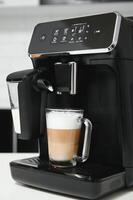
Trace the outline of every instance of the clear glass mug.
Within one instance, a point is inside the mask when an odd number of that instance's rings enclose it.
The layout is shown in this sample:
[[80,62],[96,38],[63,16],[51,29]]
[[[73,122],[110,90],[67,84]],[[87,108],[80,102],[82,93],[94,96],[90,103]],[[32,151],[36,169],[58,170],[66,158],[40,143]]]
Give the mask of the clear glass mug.
[[[47,108],[46,111],[47,136],[48,140],[48,147],[49,159],[50,163],[56,167],[63,167],[76,166],[77,162],[84,162],[88,159],[89,155],[90,145],[91,142],[92,124],[90,120],[86,118],[83,118],[83,115],[84,111],[80,109],[79,110],[65,109],[51,109]],[[82,123],[85,127],[85,131],[83,147],[81,158],[79,155],[78,157],[78,151],[80,139]]]

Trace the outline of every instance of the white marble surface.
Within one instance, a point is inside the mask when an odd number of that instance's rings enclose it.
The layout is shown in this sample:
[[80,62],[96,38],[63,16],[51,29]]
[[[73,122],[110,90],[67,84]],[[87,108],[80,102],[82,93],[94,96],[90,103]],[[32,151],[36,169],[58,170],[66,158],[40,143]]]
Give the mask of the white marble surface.
[[32,68],[32,65],[29,57],[28,56],[28,47],[33,29],[36,24],[42,22],[54,20],[58,20],[71,17],[90,15],[100,13],[116,11],[120,12],[123,16],[133,16],[133,2],[118,3],[112,2],[114,3],[103,3],[99,4],[90,2],[90,3],[79,4],[65,5],[48,5],[40,7],[34,7],[36,6],[28,7],[30,6],[24,7],[12,7],[0,8],[0,109],[9,109],[10,107],[6,83],[6,76],[10,73],[16,71]]
[[[77,200],[75,199],[81,200],[81,199],[69,197],[52,193],[41,190],[35,189],[31,187],[27,187],[23,185],[17,183],[12,179],[9,166],[9,162],[10,162],[13,160],[32,157],[32,156],[36,156],[37,154],[13,153],[1,153],[0,156],[0,200]],[[116,192],[107,196],[103,198],[100,199],[103,200],[132,200],[133,198],[133,188],[129,188],[131,189],[125,189],[121,191]]]

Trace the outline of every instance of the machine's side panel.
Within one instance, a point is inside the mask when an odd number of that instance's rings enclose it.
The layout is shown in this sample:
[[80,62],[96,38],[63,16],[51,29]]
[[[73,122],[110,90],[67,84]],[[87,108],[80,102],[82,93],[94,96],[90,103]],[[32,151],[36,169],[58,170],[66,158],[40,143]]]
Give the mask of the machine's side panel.
[[90,153],[89,162],[94,163],[102,163],[103,165],[118,166],[122,166],[122,156],[120,136],[121,127],[120,108],[118,86],[117,78],[117,73],[112,69],[108,60],[100,61],[100,62],[105,64],[100,64],[98,60],[93,65],[79,66],[78,76],[79,74],[78,85],[79,95],[77,99],[77,105],[82,107],[85,111],[85,117],[89,118],[93,125],[91,145]]
[[127,186],[129,186],[133,185],[133,61],[131,60],[119,60],[118,63],[119,74],[120,86],[120,90],[121,106],[122,126],[122,145],[123,161],[123,165],[126,169],[126,180]]

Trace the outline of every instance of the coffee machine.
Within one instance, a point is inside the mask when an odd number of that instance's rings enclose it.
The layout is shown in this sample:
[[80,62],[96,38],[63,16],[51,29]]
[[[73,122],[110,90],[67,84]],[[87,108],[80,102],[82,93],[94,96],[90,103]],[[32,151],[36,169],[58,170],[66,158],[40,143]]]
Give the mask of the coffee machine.
[[[8,88],[15,131],[20,139],[25,140],[38,141],[39,156],[27,159],[16,160],[10,163],[12,177],[18,182],[31,186],[63,194],[71,195],[81,198],[96,199],[104,195],[123,188],[133,186],[133,23],[131,19],[125,18],[118,13],[113,12],[97,15],[63,20],[38,24],[35,28],[32,36],[28,52],[33,64],[33,69],[13,73],[7,76],[7,80]],[[62,168],[54,168],[49,165],[45,116],[45,108],[79,108],[84,109],[84,115],[91,120],[93,126],[89,158],[85,163],[79,163],[76,167]],[[79,154],[81,153],[79,148]]]

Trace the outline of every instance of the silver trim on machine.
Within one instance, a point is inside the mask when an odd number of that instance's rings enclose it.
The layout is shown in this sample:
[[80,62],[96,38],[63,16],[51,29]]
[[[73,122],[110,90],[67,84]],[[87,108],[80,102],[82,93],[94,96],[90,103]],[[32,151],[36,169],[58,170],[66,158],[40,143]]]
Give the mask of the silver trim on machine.
[[[64,63],[60,62],[56,62],[55,65],[59,65],[68,64],[69,65],[71,69],[69,70],[71,70],[70,85],[70,89],[69,93],[72,95],[75,95],[77,91],[77,63],[73,61],[72,62]],[[57,91],[57,94],[61,94],[64,92],[62,91]]]
[[77,91],[76,88],[77,90],[77,63],[75,62],[69,62],[69,65],[71,65],[71,89],[70,93],[71,95],[75,95]]
[[112,42],[110,46],[106,48],[93,49],[83,50],[76,51],[72,51],[68,52],[71,54],[69,55],[85,54],[90,54],[103,53],[107,53],[111,51],[116,47],[118,40],[119,33],[121,21],[121,15],[119,13],[113,12],[115,13],[117,17],[116,18],[116,22],[114,30],[113,38]]

